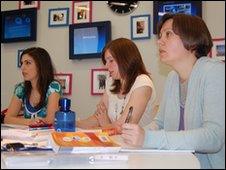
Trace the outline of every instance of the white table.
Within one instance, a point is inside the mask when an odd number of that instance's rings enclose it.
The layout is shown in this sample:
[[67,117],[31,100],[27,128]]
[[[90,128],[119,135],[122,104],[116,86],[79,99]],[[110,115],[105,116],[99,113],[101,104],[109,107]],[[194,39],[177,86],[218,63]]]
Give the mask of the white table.
[[[94,154],[55,154],[50,151],[39,152],[35,152],[5,153],[1,153],[1,168],[31,168],[29,169],[36,168],[72,168],[76,169],[89,168],[95,169],[106,168],[115,168],[113,169],[122,168],[136,168],[134,169],[151,168],[155,169],[157,168],[166,169],[164,168],[181,169],[195,169],[200,168],[199,162],[195,156],[191,153],[182,153],[162,152],[156,153],[158,152],[146,153],[116,153],[119,155],[128,155],[128,161],[113,161],[115,160],[107,161],[102,161],[90,162],[89,158]],[[6,166],[5,162],[3,160],[4,157],[8,157],[10,161],[14,156],[14,160]]]
[[[30,168],[28,169],[37,168],[60,168],[58,169],[67,168],[79,169],[86,168],[98,169],[107,168],[112,168],[116,169],[121,168],[127,169],[128,168],[140,169],[145,168],[150,168],[154,169],[159,168],[166,169],[164,168],[177,169],[196,169],[200,168],[200,164],[198,160],[195,155],[190,152],[183,152],[161,151],[147,151],[143,152],[127,152],[113,153],[113,156],[124,156],[128,158],[128,160],[117,160],[105,161],[101,160],[95,161],[90,161],[90,157],[97,155],[97,154],[56,154],[52,151],[40,151],[18,152],[1,152],[1,169],[12,168]],[[115,142],[120,143],[124,148],[125,144],[120,136],[112,136],[112,138]]]

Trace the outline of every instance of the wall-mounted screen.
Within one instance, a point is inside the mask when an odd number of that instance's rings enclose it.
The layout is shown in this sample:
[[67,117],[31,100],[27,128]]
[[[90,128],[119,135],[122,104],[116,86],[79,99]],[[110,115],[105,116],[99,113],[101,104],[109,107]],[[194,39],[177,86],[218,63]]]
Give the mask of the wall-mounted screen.
[[27,41],[36,41],[37,25],[37,8],[30,8],[28,9],[24,9],[8,11],[2,11],[1,14],[2,25],[1,42],[4,43],[16,42]]
[[109,21],[105,21],[101,22],[83,23],[77,24],[73,24],[69,26],[69,54],[70,52],[69,58],[72,59],[77,59],[96,58],[100,58],[102,50],[108,41],[109,42],[111,39],[111,22]]
[[161,18],[165,13],[183,13],[192,15],[196,15],[202,17],[202,2],[200,1],[153,1],[153,13],[154,17],[153,26],[153,33],[156,34],[157,34],[157,25]]

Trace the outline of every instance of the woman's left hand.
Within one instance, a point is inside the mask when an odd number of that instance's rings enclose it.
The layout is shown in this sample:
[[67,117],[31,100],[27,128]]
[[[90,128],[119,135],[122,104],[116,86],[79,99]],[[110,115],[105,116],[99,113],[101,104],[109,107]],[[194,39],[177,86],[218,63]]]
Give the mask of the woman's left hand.
[[41,126],[46,124],[46,123],[43,119],[39,118],[34,118],[36,119],[31,119],[30,124],[28,125],[33,126]]
[[142,128],[138,125],[136,124],[126,123],[122,125],[122,135],[121,135],[125,143],[133,147],[141,147],[143,146],[145,133],[144,129]]
[[97,105],[97,109],[95,113],[95,117],[96,117],[98,121],[100,126],[104,126],[112,122],[110,120],[107,113],[107,109],[105,105],[103,104],[105,103],[100,103]]

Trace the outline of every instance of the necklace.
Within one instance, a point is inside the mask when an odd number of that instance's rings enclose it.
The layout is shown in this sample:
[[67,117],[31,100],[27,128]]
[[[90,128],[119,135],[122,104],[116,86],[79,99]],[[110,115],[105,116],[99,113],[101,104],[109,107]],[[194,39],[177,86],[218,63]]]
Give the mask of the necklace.
[[36,106],[39,102],[40,98],[40,95],[37,93],[33,92],[32,94],[31,92],[30,98],[31,99],[29,99],[31,104],[33,105],[31,106]]
[[123,102],[121,108],[121,113],[120,111],[118,115],[118,108],[119,106],[118,107],[119,103],[117,101],[115,104],[115,110],[116,120],[121,116],[124,110],[125,104],[126,94],[123,98]]

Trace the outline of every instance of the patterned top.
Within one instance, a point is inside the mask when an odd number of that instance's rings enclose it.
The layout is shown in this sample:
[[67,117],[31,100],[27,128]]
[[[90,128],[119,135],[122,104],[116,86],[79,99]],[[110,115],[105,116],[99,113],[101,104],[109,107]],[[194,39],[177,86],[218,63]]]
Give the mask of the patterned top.
[[52,81],[49,86],[47,92],[45,100],[44,106],[40,108],[35,108],[30,104],[29,100],[25,95],[25,87],[24,82],[20,83],[15,86],[14,95],[18,97],[22,102],[22,107],[24,108],[23,110],[24,118],[28,118],[28,119],[37,117],[42,117],[42,118],[46,117],[46,112],[48,100],[49,96],[53,93],[56,92],[62,96],[62,88],[59,82],[55,81]]

